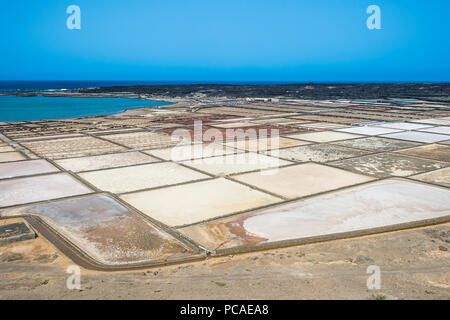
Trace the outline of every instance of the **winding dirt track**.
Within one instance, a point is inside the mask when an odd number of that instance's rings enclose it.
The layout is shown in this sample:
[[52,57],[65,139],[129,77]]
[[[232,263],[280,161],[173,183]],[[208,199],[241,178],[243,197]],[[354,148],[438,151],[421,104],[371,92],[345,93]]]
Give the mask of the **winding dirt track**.
[[[220,250],[214,255],[197,254],[187,258],[154,261],[150,263],[145,263],[121,265],[106,265],[98,262],[83,253],[82,250],[64,238],[44,221],[40,218],[35,216],[16,216],[13,218],[24,218],[37,232],[48,240],[66,256],[76,264],[83,268],[91,270],[108,272],[115,271],[122,271],[144,269],[200,261],[209,257],[240,254],[252,251],[258,251],[300,245],[323,242],[341,239],[346,239],[397,231],[435,225],[450,222],[450,216],[405,223],[384,227],[320,236],[292,240],[277,242],[269,244],[257,246],[245,246],[232,249]],[[11,218],[1,218],[5,220]]]

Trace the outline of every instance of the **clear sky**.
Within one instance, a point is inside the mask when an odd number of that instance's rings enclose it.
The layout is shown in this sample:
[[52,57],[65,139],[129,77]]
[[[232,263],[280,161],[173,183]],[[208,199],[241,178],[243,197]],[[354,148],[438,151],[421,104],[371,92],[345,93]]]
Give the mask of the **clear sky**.
[[[444,0],[179,0],[0,0],[0,80],[131,80],[314,81],[450,81],[450,0]],[[69,30],[66,26],[67,17],[66,8],[73,3],[81,8],[81,30]],[[366,25],[367,17],[366,8],[373,3],[381,8],[381,30],[369,30]]]

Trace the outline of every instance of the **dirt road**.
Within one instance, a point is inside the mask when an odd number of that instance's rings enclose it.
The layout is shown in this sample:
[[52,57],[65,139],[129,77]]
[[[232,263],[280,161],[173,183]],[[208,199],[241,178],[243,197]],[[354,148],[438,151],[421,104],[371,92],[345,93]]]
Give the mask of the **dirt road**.
[[[205,261],[167,267],[121,272],[102,272],[81,270],[81,290],[68,290],[66,286],[66,268],[73,263],[43,237],[3,246],[0,252],[0,299],[375,299],[450,299],[450,223],[437,226],[388,233],[372,236],[231,256],[210,259]],[[366,273],[368,265],[378,265],[381,270],[381,290],[367,290],[366,281],[370,275]]]

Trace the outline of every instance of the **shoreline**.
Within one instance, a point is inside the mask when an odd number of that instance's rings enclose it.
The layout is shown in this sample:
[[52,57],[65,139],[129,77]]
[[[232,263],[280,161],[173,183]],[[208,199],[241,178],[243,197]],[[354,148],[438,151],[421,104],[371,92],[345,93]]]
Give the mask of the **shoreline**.
[[48,119],[30,120],[24,120],[6,121],[0,120],[0,122],[4,122],[11,123],[17,122],[48,121],[53,121],[73,119],[88,119],[94,117],[100,117],[117,116],[124,115],[128,112],[135,110],[144,109],[155,108],[159,108],[170,105],[176,104],[175,102],[159,99],[157,100],[140,97],[133,97],[126,95],[114,95],[116,96],[108,95],[79,95],[73,94],[65,95],[49,94],[51,95],[43,94],[38,94],[41,92],[33,92],[30,94],[21,94],[18,91],[9,93],[16,93],[14,94],[4,94],[4,92],[0,92],[0,96],[11,97],[25,97],[23,98],[32,97],[59,98],[111,98],[134,99],[143,100],[154,102],[160,102],[165,104],[159,105],[154,105],[152,106],[148,105],[132,107],[128,106],[116,112],[106,113],[100,113],[95,115],[91,115],[76,117],[61,117]]
[[51,120],[76,119],[88,119],[92,117],[109,116],[113,117],[120,116],[146,116],[155,107],[159,109],[183,109],[193,112],[206,108],[220,105],[236,107],[247,104],[271,102],[275,106],[284,103],[309,103],[315,101],[341,101],[358,104],[358,100],[365,101],[367,107],[381,103],[387,103],[396,107],[402,107],[403,103],[413,100],[420,100],[422,105],[416,108],[433,108],[436,103],[447,105],[450,101],[450,83],[351,83],[333,84],[311,83],[309,84],[278,84],[272,85],[262,84],[254,85],[218,84],[144,85],[103,87],[50,91],[0,91],[0,96],[35,97],[105,98],[124,98],[145,100],[168,103],[167,105],[147,107],[128,108],[109,114],[102,114],[72,118],[60,118]]
[[[413,99],[420,100],[424,103],[442,103],[446,104],[450,102],[450,83],[343,83],[339,84],[311,83],[301,84],[260,84],[256,85],[246,84],[185,84],[153,85],[117,86],[48,91],[0,91],[0,96],[41,97],[105,98],[123,98],[147,100],[171,104],[156,107],[160,109],[171,108],[186,108],[192,111],[213,106],[218,104],[237,106],[241,104],[266,102],[271,101],[274,105],[291,100],[304,102],[329,100],[368,101],[372,99],[371,103],[387,102],[395,106],[402,106],[402,100]],[[149,113],[145,107],[129,108],[110,114],[100,114],[95,116],[144,116]],[[83,116],[75,119],[86,119],[93,116]],[[54,120],[69,119],[73,118],[60,118]]]

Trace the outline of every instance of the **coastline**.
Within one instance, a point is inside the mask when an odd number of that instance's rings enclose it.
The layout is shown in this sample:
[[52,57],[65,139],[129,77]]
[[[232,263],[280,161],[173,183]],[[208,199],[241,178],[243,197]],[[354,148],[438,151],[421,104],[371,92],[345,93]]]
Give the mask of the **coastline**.
[[[308,83],[298,84],[290,83],[288,84],[171,84],[114,86],[74,89],[31,91],[0,91],[0,96],[41,97],[104,98],[124,98],[145,100],[168,103],[167,105],[156,106],[160,109],[171,108],[185,108],[194,111],[200,108],[222,104],[228,105],[237,103],[229,101],[239,101],[239,104],[244,104],[250,101],[263,101],[268,99],[275,103],[280,99],[291,99],[307,101],[328,100],[375,100],[371,102],[387,102],[401,106],[401,100],[412,99],[417,99],[428,102],[446,103],[450,102],[450,83],[329,83]],[[152,107],[144,107],[126,108],[120,111],[109,114],[99,114],[95,116],[146,116]],[[80,119],[85,119],[93,116],[74,117]],[[58,119],[73,119],[70,117]],[[399,101],[389,100],[393,98]]]
[[12,120],[0,120],[3,122],[37,121],[49,121],[73,119],[86,119],[94,117],[101,117],[125,115],[125,114],[130,113],[135,114],[136,112],[131,111],[140,109],[142,114],[142,109],[146,110],[145,114],[149,112],[148,109],[155,108],[162,108],[162,107],[175,104],[174,102],[161,99],[150,99],[134,95],[118,94],[113,95],[105,94],[107,95],[99,94],[75,94],[77,93],[64,94],[65,91],[61,92],[43,92],[33,92],[25,93],[15,91],[17,92],[1,92],[0,97],[21,97],[25,98],[30,97],[59,98],[92,98],[96,99],[107,98],[129,99],[140,100],[144,103],[147,101],[154,103],[163,103],[163,104],[135,106],[129,106],[125,105],[122,107],[119,106],[120,110],[108,112],[104,111],[99,113],[80,116],[56,116],[43,119],[29,120],[22,119]]

